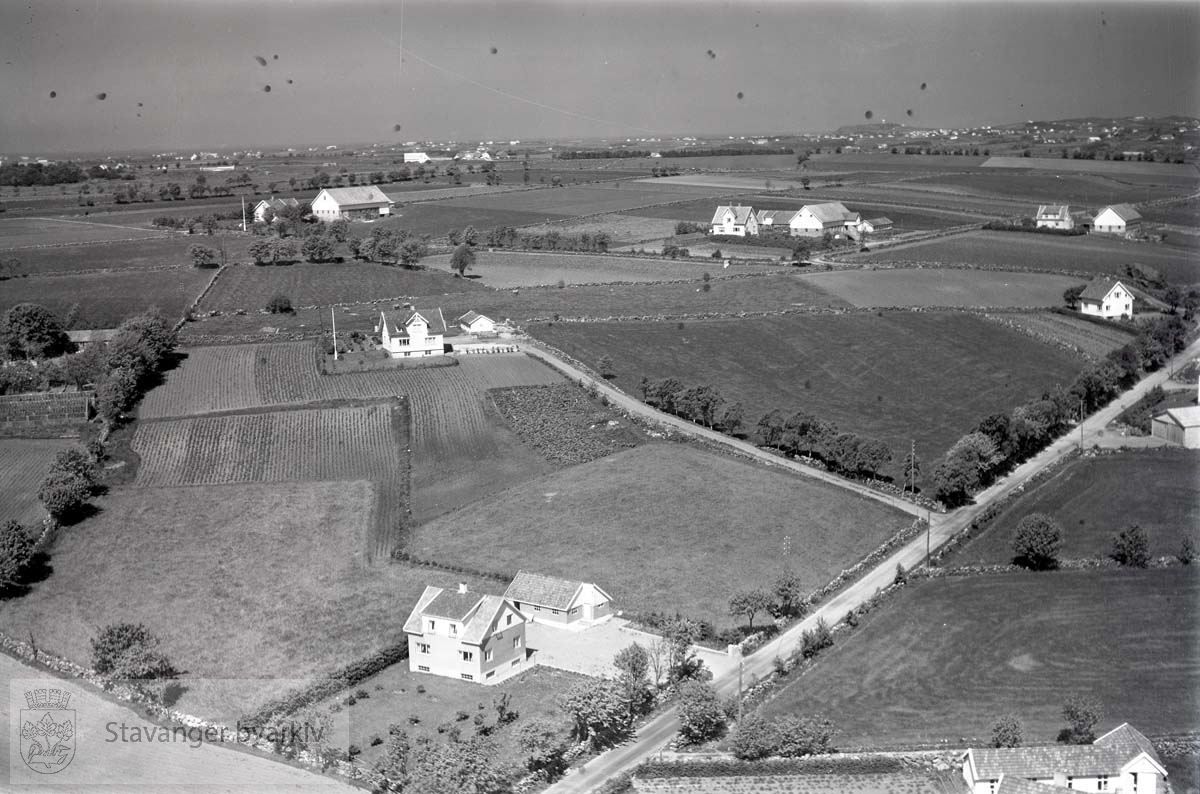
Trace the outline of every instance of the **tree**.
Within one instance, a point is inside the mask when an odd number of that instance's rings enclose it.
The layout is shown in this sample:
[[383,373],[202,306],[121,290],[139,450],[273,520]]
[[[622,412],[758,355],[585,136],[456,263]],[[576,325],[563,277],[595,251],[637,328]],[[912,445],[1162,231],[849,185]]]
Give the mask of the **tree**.
[[6,312],[0,325],[0,339],[3,343],[5,352],[9,358],[35,360],[55,357],[70,352],[74,349],[61,320],[52,312],[39,304],[21,303],[12,307]]
[[328,235],[321,233],[314,233],[305,237],[301,247],[301,251],[307,261],[317,263],[332,261],[335,257],[335,243]]
[[114,367],[123,365],[115,352],[123,345],[136,350],[146,368],[152,371],[158,371],[173,354],[177,344],[177,334],[159,312],[157,308],[152,307],[144,312],[128,318],[121,323],[113,340],[109,341],[109,366]]
[[776,755],[780,742],[779,732],[775,722],[768,720],[756,713],[745,716],[738,724],[733,743],[733,755],[740,760],[758,760]]
[[96,387],[96,408],[98,416],[111,427],[120,420],[122,414],[131,408],[140,395],[137,374],[129,368],[120,368],[109,371],[107,376]]
[[774,614],[778,617],[790,617],[803,615],[807,610],[807,601],[800,576],[793,571],[787,571],[779,576],[774,582],[773,589],[775,600]]
[[794,758],[829,752],[832,739],[837,731],[832,722],[822,717],[798,717],[786,716],[778,719],[776,725],[779,741],[776,754],[786,758]]
[[34,543],[25,528],[15,520],[9,519],[0,526],[0,592],[20,584],[22,575],[34,554]]
[[833,645],[833,639],[831,630],[823,618],[819,618],[814,629],[803,631],[799,648],[802,658],[809,659],[815,657],[823,650]]
[[884,442],[874,439],[865,439],[858,445],[858,469],[865,471],[873,477],[877,475],[879,469],[891,462],[893,455],[891,450]]
[[455,249],[451,257],[450,264],[451,269],[456,272],[459,277],[465,275],[465,272],[475,264],[476,258],[474,250],[471,246],[465,243],[461,243]]
[[462,242],[462,234],[460,230],[456,229],[451,229],[447,231],[447,239],[449,244],[458,247]]
[[703,676],[706,672],[703,663],[691,648],[700,637],[700,626],[694,621],[687,618],[677,617],[664,622],[660,628],[667,645],[667,675],[668,683],[673,684],[686,680]]
[[398,255],[399,263],[408,268],[415,267],[422,258],[427,255],[428,251],[427,245],[422,241],[414,239],[409,239],[402,243],[399,248]]
[[43,480],[38,491],[38,497],[49,514],[53,519],[60,522],[77,514],[90,496],[93,489],[85,479],[71,472],[51,468]]
[[274,241],[263,239],[259,239],[254,241],[248,246],[247,251],[252,258],[255,265],[262,265],[273,262]]
[[265,307],[267,311],[273,314],[289,314],[294,312],[292,303],[288,297],[280,293],[276,293],[268,302]]
[[468,226],[462,230],[462,242],[469,246],[474,246],[477,244],[478,236],[478,232],[474,226]]
[[635,642],[619,651],[614,657],[613,663],[618,672],[618,682],[621,686],[630,711],[631,718],[644,711],[648,706],[651,699],[648,676],[650,664],[649,654],[641,645]]
[[763,415],[756,424],[756,430],[763,445],[770,447],[778,447],[783,434],[785,423],[783,415],[777,408]]
[[378,764],[379,771],[386,777],[392,791],[402,792],[408,787],[409,781],[408,769],[411,749],[411,745],[407,734],[399,724],[390,724],[383,757]]
[[190,247],[189,252],[192,262],[194,268],[214,268],[218,266],[219,262],[219,252],[215,249],[210,247],[196,244]]
[[771,594],[761,589],[752,589],[736,592],[730,598],[728,604],[730,614],[735,617],[740,616],[747,617],[750,630],[753,630],[753,619],[757,613],[770,610],[774,603]]
[[621,686],[617,682],[608,680],[589,679],[575,684],[558,698],[558,707],[571,716],[574,723],[573,733],[578,739],[589,742],[597,748],[619,741],[627,735],[630,725],[630,715]]
[[1048,570],[1058,567],[1058,554],[1062,540],[1062,529],[1060,524],[1047,514],[1033,513],[1021,519],[1017,525],[1013,547],[1017,563],[1034,570]]
[[744,409],[741,402],[723,403],[716,416],[715,426],[723,432],[729,434],[734,434],[740,431],[744,422]]
[[1094,729],[1102,717],[1102,707],[1096,699],[1085,693],[1079,693],[1070,696],[1064,705],[1062,713],[1069,727],[1060,732],[1058,739],[1060,743],[1075,744],[1091,744],[1095,739]]
[[509,781],[510,773],[497,762],[497,751],[493,740],[484,737],[476,736],[468,740],[445,742],[419,741],[410,756],[409,771],[409,790],[423,794],[498,794],[510,790]]
[[286,239],[278,239],[272,242],[272,262],[275,264],[282,264],[294,262],[296,258],[298,249],[294,241]]
[[1021,723],[1014,715],[1003,715],[993,724],[992,731],[991,746],[995,748],[1012,748],[1021,746],[1023,739],[1023,727]]
[[612,358],[607,355],[602,355],[597,361],[597,370],[603,379],[609,380],[613,378],[615,374]]
[[521,727],[518,736],[518,742],[523,752],[527,753],[526,768],[540,778],[551,782],[561,777],[567,766],[564,757],[565,750],[559,728],[547,719],[537,719]]
[[1148,567],[1150,560],[1148,535],[1136,522],[1113,536],[1112,549],[1110,556],[1123,566],[1143,568]]
[[108,625],[91,641],[92,665],[97,673],[117,679],[131,679],[144,680],[158,678],[175,678],[179,673],[159,650],[160,640],[152,634],[144,624],[117,623]]
[[680,736],[686,743],[695,744],[706,742],[719,737],[724,731],[726,724],[726,718],[716,691],[709,683],[689,679],[679,685],[679,706]]
[[57,453],[51,467],[55,471],[59,471],[77,477],[87,484],[89,489],[95,489],[97,482],[95,461],[87,451],[81,448],[75,447],[61,450]]

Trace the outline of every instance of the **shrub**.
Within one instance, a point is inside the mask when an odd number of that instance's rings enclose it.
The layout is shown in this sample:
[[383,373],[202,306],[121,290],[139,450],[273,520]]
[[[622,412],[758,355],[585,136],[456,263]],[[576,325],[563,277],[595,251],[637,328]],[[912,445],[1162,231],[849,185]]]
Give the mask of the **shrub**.
[[1019,747],[1023,740],[1023,732],[1022,723],[1014,716],[1006,715],[1001,717],[993,724],[992,731],[991,746],[997,748],[1006,748]]
[[469,719],[471,715],[467,711],[463,710],[458,710],[456,714],[456,721],[465,721]]
[[370,696],[367,690],[363,688],[359,688],[355,690],[354,695],[358,700],[368,699]]
[[679,687],[679,704],[680,736],[687,743],[696,744],[705,742],[720,736],[725,727],[725,716],[715,689],[709,683],[693,680],[682,682]]
[[289,314],[294,312],[292,303],[288,297],[277,292],[268,302],[265,307],[267,311],[273,314],[278,314],[280,313]]
[[52,469],[41,483],[37,496],[51,517],[57,521],[63,521],[76,515],[86,502],[92,491],[91,484],[78,475],[72,472]]
[[776,724],[779,740],[777,754],[782,757],[793,758],[829,752],[831,741],[837,730],[831,721],[821,717],[796,717],[786,716],[779,719]]
[[1017,563],[1033,570],[1048,570],[1056,568],[1058,564],[1058,554],[1062,540],[1062,528],[1053,518],[1045,514],[1033,513],[1021,519],[1017,526],[1013,547]]
[[145,680],[158,679],[171,679],[178,676],[178,672],[165,655],[158,650],[160,643],[143,624],[119,623],[106,626],[92,642],[92,664],[97,673],[119,679]]
[[1069,727],[1060,732],[1058,738],[1059,742],[1071,744],[1091,744],[1095,739],[1094,729],[1102,716],[1102,708],[1098,701],[1089,695],[1080,693],[1070,696],[1064,705],[1062,713]]
[[1185,535],[1182,540],[1180,550],[1177,556],[1180,562],[1184,565],[1190,565],[1194,560],[1196,555],[1194,543],[1190,536]]
[[746,715],[738,725],[732,748],[734,756],[741,760],[759,760],[776,754],[780,743],[779,734],[776,724],[756,714]]
[[10,519],[0,526],[0,591],[21,583],[21,576],[34,554],[34,543],[25,529],[19,522]]
[[1150,560],[1148,539],[1144,530],[1137,524],[1133,524],[1113,536],[1113,546],[1110,556],[1123,566],[1144,568],[1148,566]]
[[819,619],[814,628],[803,632],[800,647],[800,652],[803,658],[808,659],[815,657],[824,649],[833,645],[833,639],[831,629],[823,619]]
[[383,739],[378,735],[373,735],[371,738],[369,743],[371,747],[378,746],[383,743]]

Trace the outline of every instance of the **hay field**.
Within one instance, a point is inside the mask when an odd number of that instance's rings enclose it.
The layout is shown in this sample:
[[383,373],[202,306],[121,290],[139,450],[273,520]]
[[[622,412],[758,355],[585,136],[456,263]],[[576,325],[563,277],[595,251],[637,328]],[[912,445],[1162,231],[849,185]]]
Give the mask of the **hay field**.
[[942,306],[1051,307],[1061,305],[1063,291],[1079,283],[1077,278],[1050,274],[948,269],[882,269],[878,270],[845,270],[813,273],[800,276],[807,283],[844,299],[857,307]]
[[0,439],[0,523],[10,520],[15,520],[30,528],[44,516],[45,512],[37,497],[37,492],[44,476],[57,453],[61,450],[77,446],[78,442],[68,439]]
[[97,273],[30,277],[3,281],[0,290],[0,314],[17,304],[27,302],[39,303],[62,317],[66,316],[76,304],[79,308],[74,328],[113,328],[129,316],[155,306],[170,320],[179,319],[213,277],[214,270],[174,269],[141,272]]

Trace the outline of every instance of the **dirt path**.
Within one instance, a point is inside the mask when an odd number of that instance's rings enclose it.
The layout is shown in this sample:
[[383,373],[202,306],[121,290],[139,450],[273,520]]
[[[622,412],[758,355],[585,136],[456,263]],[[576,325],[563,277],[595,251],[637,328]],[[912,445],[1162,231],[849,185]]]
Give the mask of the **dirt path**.
[[[929,534],[915,539],[880,563],[852,585],[820,606],[809,616],[744,660],[743,675],[748,682],[753,677],[764,678],[772,672],[774,656],[791,654],[803,632],[812,628],[823,618],[830,626],[843,618],[849,610],[868,600],[877,590],[892,584],[898,564],[909,570],[922,564],[928,549],[935,549],[968,525],[992,502],[1003,497],[1077,446],[1088,446],[1101,436],[1106,425],[1128,406],[1168,378],[1172,367],[1168,365],[1146,377],[1107,407],[1092,415],[1084,423],[1007,476],[976,496],[975,503],[947,515],[934,515]],[[678,726],[676,709],[672,708],[657,716],[639,730],[632,740],[571,771],[564,779],[546,790],[546,794],[582,794],[595,788],[611,777],[631,769],[651,756],[675,736]],[[738,677],[735,671],[713,679],[713,684],[722,697],[737,692]],[[1200,353],[1199,339],[1175,358],[1175,367]],[[607,393],[612,400],[620,395],[624,407],[630,398],[617,392]],[[574,372],[578,371],[552,358],[558,367]],[[657,412],[642,406],[641,415]],[[853,485],[841,480],[838,485]]]

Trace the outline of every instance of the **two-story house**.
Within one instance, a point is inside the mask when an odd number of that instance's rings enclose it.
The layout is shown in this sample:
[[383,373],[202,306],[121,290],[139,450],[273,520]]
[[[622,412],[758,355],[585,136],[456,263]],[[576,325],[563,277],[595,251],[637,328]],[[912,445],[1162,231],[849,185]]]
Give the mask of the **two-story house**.
[[380,312],[380,320],[375,330],[380,336],[380,346],[393,358],[440,355],[444,354],[444,339],[446,332],[446,324],[440,308],[420,311],[407,305],[402,311],[396,322],[390,322],[384,312]]
[[428,585],[403,626],[408,637],[410,670],[492,685],[528,668],[534,663],[526,645],[526,617],[503,597],[469,592],[465,584],[460,584],[456,591]]
[[1098,277],[1088,284],[1079,296],[1078,305],[1080,313],[1109,319],[1133,316],[1133,296],[1129,289],[1119,281],[1104,277]]
[[1035,218],[1036,228],[1067,229],[1073,229],[1074,223],[1068,205],[1040,205]]
[[710,233],[714,235],[737,236],[757,235],[759,232],[758,221],[752,206],[718,206],[710,224]]

